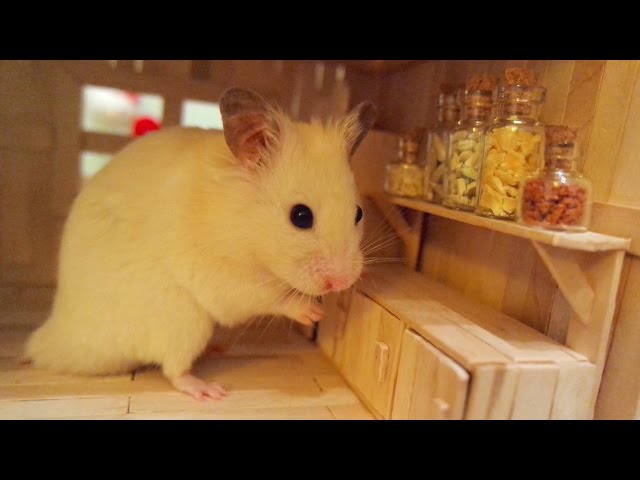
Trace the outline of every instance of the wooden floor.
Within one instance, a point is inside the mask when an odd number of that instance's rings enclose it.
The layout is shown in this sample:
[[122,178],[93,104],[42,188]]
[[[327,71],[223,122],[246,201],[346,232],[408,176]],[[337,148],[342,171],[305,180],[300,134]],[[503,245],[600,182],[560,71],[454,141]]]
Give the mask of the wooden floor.
[[318,348],[283,322],[274,322],[267,327],[267,321],[239,335],[241,331],[231,332],[221,336],[226,352],[208,354],[198,362],[194,372],[203,379],[222,383],[232,391],[228,397],[219,401],[200,402],[173,390],[157,369],[148,369],[127,375],[93,378],[57,375],[37,370],[28,365],[20,365],[18,359],[28,334],[45,319],[46,310],[25,310],[0,311],[0,419],[323,419],[373,419],[371,415],[341,378],[333,366],[323,357]]

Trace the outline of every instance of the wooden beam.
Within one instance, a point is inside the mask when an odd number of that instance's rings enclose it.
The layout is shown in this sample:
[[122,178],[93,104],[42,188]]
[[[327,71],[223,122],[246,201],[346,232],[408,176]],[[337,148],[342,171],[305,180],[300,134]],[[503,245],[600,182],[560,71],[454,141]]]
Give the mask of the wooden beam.
[[589,284],[581,267],[575,252],[545,245],[532,241],[533,246],[558,285],[565,298],[582,323],[589,324],[594,300],[594,292]]

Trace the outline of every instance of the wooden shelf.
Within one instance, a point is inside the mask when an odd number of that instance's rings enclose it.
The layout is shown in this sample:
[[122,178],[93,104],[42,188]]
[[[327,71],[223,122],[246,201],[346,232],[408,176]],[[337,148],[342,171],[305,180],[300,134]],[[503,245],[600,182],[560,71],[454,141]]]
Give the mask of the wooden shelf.
[[395,205],[409,208],[418,211],[450,219],[540,243],[566,249],[590,252],[598,252],[620,250],[626,250],[630,248],[631,240],[627,238],[616,237],[592,232],[576,233],[555,232],[527,227],[514,222],[494,219],[478,216],[472,213],[450,209],[424,201],[387,195],[378,195],[373,198],[378,204],[381,200]]

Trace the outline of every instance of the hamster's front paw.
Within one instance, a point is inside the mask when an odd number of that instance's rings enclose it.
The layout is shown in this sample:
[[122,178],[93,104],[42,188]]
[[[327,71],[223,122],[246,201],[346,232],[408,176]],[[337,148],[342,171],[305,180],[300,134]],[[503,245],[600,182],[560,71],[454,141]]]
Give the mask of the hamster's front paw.
[[181,392],[189,394],[198,400],[211,399],[215,400],[220,399],[227,395],[228,391],[223,387],[215,382],[210,384],[190,374],[185,374],[171,380],[173,386]]
[[296,321],[304,325],[310,326],[322,319],[325,313],[324,309],[317,303],[300,303],[289,306],[288,310],[285,314]]

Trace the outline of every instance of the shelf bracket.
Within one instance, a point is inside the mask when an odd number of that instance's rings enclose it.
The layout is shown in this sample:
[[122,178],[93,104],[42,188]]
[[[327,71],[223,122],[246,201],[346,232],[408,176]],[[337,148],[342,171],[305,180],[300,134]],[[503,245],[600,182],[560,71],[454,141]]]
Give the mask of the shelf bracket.
[[371,196],[369,198],[383,215],[403,243],[405,251],[405,264],[413,269],[419,268],[418,263],[422,238],[422,226],[425,213],[414,210],[411,222],[408,222],[400,212],[400,208],[381,198]]
[[585,274],[579,262],[579,252],[554,247],[537,242],[532,240],[532,244],[545,265],[558,285],[558,287],[580,321],[585,325],[590,324],[594,300],[594,290],[589,284]]

